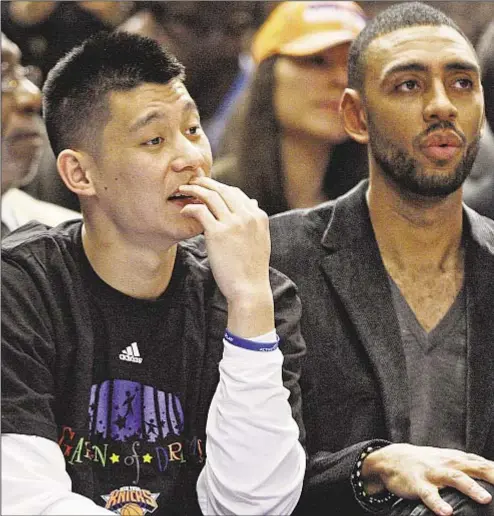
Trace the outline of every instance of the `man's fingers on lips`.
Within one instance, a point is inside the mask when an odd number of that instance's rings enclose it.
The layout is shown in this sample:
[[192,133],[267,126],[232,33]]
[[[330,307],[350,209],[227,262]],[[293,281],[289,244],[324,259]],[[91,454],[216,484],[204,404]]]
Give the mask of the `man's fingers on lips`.
[[220,196],[216,191],[208,189],[198,185],[183,185],[179,187],[180,193],[191,195],[203,200],[211,200]]
[[189,184],[196,184],[210,189],[217,190],[226,185],[225,185],[209,177],[204,176],[200,177],[195,177],[191,179]]
[[239,207],[246,205],[249,200],[248,196],[239,188],[222,183],[207,177],[201,177],[192,179],[190,184],[194,185],[196,184],[216,192],[221,196],[232,211]]
[[[205,196],[204,199],[207,203],[207,191],[217,195],[231,213],[240,213],[244,211],[253,211],[256,207],[251,203],[251,199],[239,188],[220,183],[208,177],[201,177],[199,178],[194,178],[191,183],[182,186],[179,190],[186,192],[188,187],[197,187],[203,190],[197,190],[198,192],[203,191]],[[214,213],[219,218],[220,213]],[[227,211],[220,214],[227,215]],[[214,209],[212,205],[210,209]]]
[[219,193],[213,190],[208,189],[198,185],[184,185],[179,188],[181,193],[186,193],[196,197],[205,203],[218,220],[221,216],[224,216],[230,213],[223,199]]

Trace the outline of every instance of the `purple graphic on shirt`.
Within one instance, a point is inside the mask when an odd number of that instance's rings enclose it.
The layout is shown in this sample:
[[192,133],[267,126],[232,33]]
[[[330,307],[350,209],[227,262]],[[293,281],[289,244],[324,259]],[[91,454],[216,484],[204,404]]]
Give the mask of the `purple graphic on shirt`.
[[160,409],[161,430],[164,437],[170,434],[180,435],[183,429],[183,414],[181,405],[179,399],[172,394],[161,391],[158,391],[158,405]]
[[[89,410],[89,414],[92,426],[94,430],[94,435],[101,438],[107,438],[107,416],[108,394],[109,382],[105,382],[99,386],[93,396],[93,387],[91,391],[91,401]],[[97,403],[95,397],[95,396],[97,396]]]
[[91,436],[118,441],[132,441],[136,440],[154,442],[169,435],[180,435],[184,429],[184,415],[180,400],[176,394],[160,391],[153,387],[126,380],[108,380],[100,384],[93,385],[91,389],[89,411],[89,431]]

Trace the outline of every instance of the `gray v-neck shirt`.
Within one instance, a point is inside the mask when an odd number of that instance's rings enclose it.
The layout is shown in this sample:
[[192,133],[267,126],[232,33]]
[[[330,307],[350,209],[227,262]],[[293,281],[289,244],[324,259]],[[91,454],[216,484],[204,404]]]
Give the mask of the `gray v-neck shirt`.
[[410,396],[410,442],[416,445],[452,448],[466,450],[466,409],[467,353],[466,302],[465,287],[463,286],[454,302],[437,326],[428,333],[423,328],[393,279],[389,276],[394,306],[399,323],[406,362]]

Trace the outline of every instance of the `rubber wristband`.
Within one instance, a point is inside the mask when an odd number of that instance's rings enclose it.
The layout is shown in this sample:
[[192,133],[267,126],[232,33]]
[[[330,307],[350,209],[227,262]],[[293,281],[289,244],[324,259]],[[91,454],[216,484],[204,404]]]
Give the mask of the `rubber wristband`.
[[229,343],[235,346],[254,351],[267,352],[275,351],[278,347],[279,341],[280,340],[278,336],[276,336],[276,342],[272,343],[256,342],[252,340],[242,338],[235,335],[226,330],[224,335],[224,339]]

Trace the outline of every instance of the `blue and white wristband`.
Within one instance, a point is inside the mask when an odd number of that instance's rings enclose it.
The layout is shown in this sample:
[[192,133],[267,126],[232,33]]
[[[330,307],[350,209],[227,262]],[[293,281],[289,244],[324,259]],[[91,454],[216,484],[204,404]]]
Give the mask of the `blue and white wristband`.
[[280,340],[278,335],[276,335],[276,342],[255,342],[257,341],[242,338],[235,335],[226,330],[224,335],[224,339],[229,343],[235,346],[254,351],[267,352],[275,351],[278,347],[279,341]]

